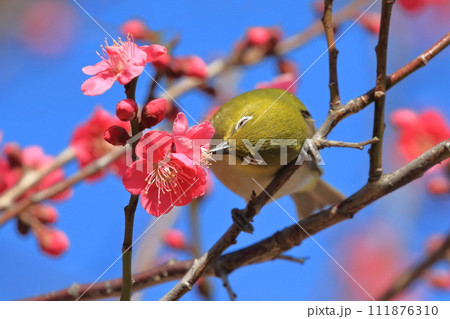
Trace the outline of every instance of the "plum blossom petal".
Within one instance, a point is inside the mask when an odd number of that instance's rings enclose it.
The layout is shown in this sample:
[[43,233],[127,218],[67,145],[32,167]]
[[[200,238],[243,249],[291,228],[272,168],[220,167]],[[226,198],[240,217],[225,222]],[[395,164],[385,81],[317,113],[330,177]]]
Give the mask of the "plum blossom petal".
[[161,161],[165,156],[168,152],[172,146],[172,138],[170,134],[166,132],[162,131],[149,131],[141,138],[136,147],[136,154],[140,159],[145,159],[154,163]]
[[178,135],[184,135],[188,129],[188,122],[186,117],[183,112],[179,112],[176,117],[173,124],[172,134],[175,136]]
[[167,53],[167,49],[163,46],[155,44],[149,46],[147,45],[141,46],[140,49],[146,53],[146,63],[152,62],[154,60],[166,54]]
[[145,170],[147,164],[145,160],[139,160],[135,162],[126,170],[122,180],[125,187],[130,193],[134,195],[138,195],[144,189],[146,185],[146,179],[147,175]]
[[115,81],[116,77],[113,73],[105,71],[99,73],[88,79],[82,84],[81,89],[85,95],[94,96],[102,94],[110,88],[111,88]]
[[[104,140],[104,133],[109,127],[116,126],[120,126],[129,131],[130,127],[129,123],[120,121],[117,117],[113,116],[105,110],[100,107],[97,107],[90,119],[75,129],[72,139],[70,144],[75,153],[80,166],[83,167],[91,163],[112,150],[113,146]],[[126,167],[126,161],[124,154],[108,166],[116,173],[119,174],[124,172]],[[101,177],[105,174],[106,170],[103,170],[89,176],[86,180],[92,181]]]
[[107,61],[103,60],[92,66],[87,66],[83,68],[82,69],[83,72],[88,75],[94,75],[103,71],[105,71],[109,69],[109,65]]

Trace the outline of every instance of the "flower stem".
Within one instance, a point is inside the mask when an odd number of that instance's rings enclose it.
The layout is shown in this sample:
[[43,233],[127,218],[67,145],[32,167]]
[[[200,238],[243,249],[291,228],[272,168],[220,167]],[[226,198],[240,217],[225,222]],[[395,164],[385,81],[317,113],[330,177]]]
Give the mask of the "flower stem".
[[[133,239],[134,217],[140,195],[130,195],[130,197],[128,205],[124,207],[125,219],[125,225],[124,238],[122,248],[122,287],[120,301],[130,301],[131,297],[131,290],[133,283],[131,266],[132,262],[132,249]],[[126,97],[135,100],[135,93],[138,76],[125,86]],[[131,121],[132,135],[133,136],[140,133],[139,123],[137,118]],[[137,139],[132,145],[132,160],[136,161],[137,158],[135,152],[136,145],[138,141]]]

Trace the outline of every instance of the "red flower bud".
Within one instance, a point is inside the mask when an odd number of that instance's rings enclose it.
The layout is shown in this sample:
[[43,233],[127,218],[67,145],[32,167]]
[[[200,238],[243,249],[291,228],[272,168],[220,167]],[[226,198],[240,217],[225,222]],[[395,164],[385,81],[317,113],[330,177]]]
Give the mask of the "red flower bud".
[[174,229],[170,229],[163,233],[163,240],[165,244],[172,248],[177,249],[185,249],[186,247],[186,239],[184,233],[179,230]]
[[249,29],[248,28],[247,35],[248,44],[254,46],[260,46],[268,44],[272,37],[272,35],[269,29],[268,28],[260,27],[253,27]]
[[278,65],[279,72],[282,74],[289,73],[294,74],[298,74],[298,69],[294,61],[284,60],[279,60]]
[[366,30],[375,35],[378,35],[380,30],[380,25],[381,17],[379,13],[375,12],[367,12],[366,14],[362,15],[359,21],[358,21],[362,27],[363,26]]
[[128,99],[121,100],[116,106],[116,115],[120,120],[124,121],[128,121],[133,120],[136,116],[138,111],[138,107],[136,103],[133,99],[128,98]]
[[120,28],[121,32],[126,35],[131,34],[134,38],[139,40],[144,39],[150,35],[151,35],[151,31],[150,31],[142,20],[137,19],[133,19],[124,23]]
[[191,57],[174,58],[171,66],[172,76],[176,78],[176,77],[184,75],[185,76],[190,76],[199,78],[203,79],[207,77],[207,66],[201,58],[197,56],[189,56]]
[[30,229],[30,228],[29,224],[25,223],[21,218],[18,218],[17,223],[17,228],[18,232],[22,235],[27,235],[29,233]]
[[52,206],[44,205],[37,205],[32,208],[31,213],[33,215],[43,223],[47,224],[51,224],[57,221],[58,217],[58,213],[56,209]]
[[434,234],[427,240],[426,245],[426,250],[428,254],[431,254],[441,247],[444,243],[445,239],[443,235],[439,234]]
[[313,9],[317,16],[322,16],[324,12],[325,8],[325,6],[324,1],[320,0],[316,1],[312,4]]
[[123,127],[117,126],[116,125],[108,128],[104,133],[104,139],[109,143],[116,146],[119,145],[125,145],[130,137],[128,133]]
[[143,108],[141,120],[146,129],[156,125],[164,119],[166,113],[167,103],[165,99],[160,98],[151,101]]
[[417,11],[421,9],[426,5],[427,1],[428,0],[399,0],[399,5],[404,9],[408,11]]
[[162,71],[166,70],[169,67],[171,60],[170,54],[166,53],[151,61],[152,64],[157,70]]
[[52,256],[56,256],[60,255],[66,251],[69,247],[69,241],[65,233],[59,230],[50,228],[44,226],[39,232],[37,236],[38,242],[39,240],[40,248],[46,253]]
[[446,290],[450,290],[450,272],[446,270],[437,270],[428,274],[426,278],[430,285],[435,286],[433,287],[441,289]]
[[449,193],[450,193],[450,181],[443,177],[437,177],[431,180],[430,180],[427,187],[429,192],[434,195],[443,195]]
[[207,76],[207,66],[203,60],[199,57],[195,56],[193,56],[184,59],[184,64],[183,71],[184,75],[189,76],[205,79]]
[[16,143],[11,142],[4,145],[4,152],[8,160],[10,168],[20,167],[23,165],[22,160],[22,151],[20,147],[17,143]]
[[175,119],[177,115],[180,111],[177,107],[170,102],[167,103],[166,115],[166,119],[173,122]]

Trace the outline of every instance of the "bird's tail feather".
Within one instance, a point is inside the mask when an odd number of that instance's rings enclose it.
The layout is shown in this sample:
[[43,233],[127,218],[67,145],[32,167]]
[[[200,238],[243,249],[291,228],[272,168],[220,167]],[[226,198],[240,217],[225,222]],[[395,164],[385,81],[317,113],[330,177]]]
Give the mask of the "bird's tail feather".
[[307,191],[303,192],[294,193],[289,196],[294,200],[297,210],[298,218],[302,219],[310,215],[317,209],[321,209],[326,206],[336,204],[340,202],[346,198],[343,194],[333,187],[321,179],[318,179],[315,186]]

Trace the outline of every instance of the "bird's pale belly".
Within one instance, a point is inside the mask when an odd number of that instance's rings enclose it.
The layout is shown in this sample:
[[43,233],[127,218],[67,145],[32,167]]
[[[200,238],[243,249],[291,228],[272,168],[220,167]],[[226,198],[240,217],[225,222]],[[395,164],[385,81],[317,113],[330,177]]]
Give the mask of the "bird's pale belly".
[[[262,191],[260,185],[265,188],[272,180],[278,168],[272,168],[267,166],[253,165],[242,165],[239,161],[234,165],[229,165],[228,156],[224,156],[223,160],[212,163],[211,169],[217,178],[229,189],[246,200],[249,200],[253,189],[257,195]],[[307,165],[302,165],[279,191],[275,194],[274,198],[279,198],[289,194],[308,190],[313,187],[318,176],[318,173],[312,171]]]

